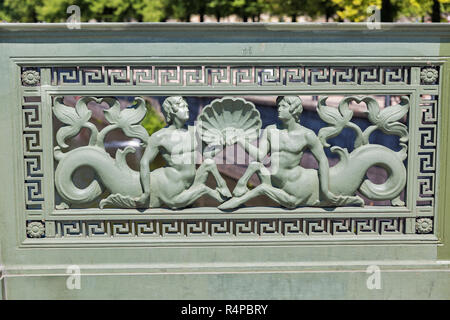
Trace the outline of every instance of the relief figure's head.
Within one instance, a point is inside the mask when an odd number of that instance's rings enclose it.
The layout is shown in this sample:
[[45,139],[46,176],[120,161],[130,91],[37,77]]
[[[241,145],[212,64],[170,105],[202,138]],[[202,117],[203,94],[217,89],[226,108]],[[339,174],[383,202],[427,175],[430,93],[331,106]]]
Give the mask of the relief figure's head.
[[170,125],[175,122],[182,125],[189,119],[189,110],[188,105],[184,98],[180,96],[171,96],[166,98],[162,105],[162,111],[164,115],[167,124]]
[[284,122],[288,121],[293,118],[297,122],[299,122],[300,116],[303,110],[302,103],[301,99],[297,96],[278,96],[276,102],[278,109],[278,116],[280,120]]

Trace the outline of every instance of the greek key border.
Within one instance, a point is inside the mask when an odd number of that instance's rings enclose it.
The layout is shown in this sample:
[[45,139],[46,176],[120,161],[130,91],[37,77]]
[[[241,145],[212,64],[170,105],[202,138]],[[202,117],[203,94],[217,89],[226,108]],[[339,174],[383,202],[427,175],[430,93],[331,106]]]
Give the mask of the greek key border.
[[167,86],[196,87],[200,86],[204,89],[218,87],[222,89],[240,87],[258,87],[263,88],[285,86],[297,88],[320,85],[331,85],[335,86],[346,85],[378,85],[382,86],[397,85],[411,85],[411,66],[377,66],[373,67],[367,66],[349,67],[315,66],[303,66],[299,65],[283,66],[264,66],[228,65],[224,66],[204,65],[197,66],[169,65],[132,66],[128,65],[123,67],[111,66],[93,66],[87,67],[79,66],[51,67],[51,86],[90,86],[107,85],[146,86],[162,88]]
[[[275,235],[284,237],[294,235],[302,238],[315,235],[339,235],[429,233],[433,231],[433,217],[415,217],[415,223],[411,224],[411,218],[375,218],[371,217],[336,219],[327,218],[311,219],[271,219],[225,220],[219,223],[217,219],[193,221],[174,220],[170,223],[155,220],[143,222],[134,221],[122,222],[111,220],[103,220],[96,222],[75,220],[71,222],[59,221],[30,220],[31,216],[41,217],[44,210],[43,175],[42,164],[44,156],[41,143],[42,135],[42,118],[41,97],[32,90],[22,95],[22,111],[25,189],[25,210],[28,214],[27,227],[27,238],[53,237],[60,238],[73,236],[80,237],[115,236],[137,237],[141,236],[160,237],[210,237],[222,234],[213,230],[225,230],[224,234],[230,237]],[[92,86],[97,85],[154,87],[158,89],[171,86],[223,88],[228,87],[267,88],[284,86],[291,89],[325,85],[339,86],[344,85],[372,85],[377,88],[398,85],[408,88],[412,85],[439,88],[439,67],[390,66],[348,67],[286,66],[282,67],[262,66],[171,66],[137,66],[115,67],[111,66],[89,67],[42,67],[50,72],[49,84],[53,86]],[[436,159],[438,108],[438,94],[432,98],[421,98],[420,104],[423,116],[417,127],[419,138],[419,166],[417,174],[418,191],[416,205],[428,207],[432,211],[434,206],[436,175]],[[21,67],[21,86],[30,89],[38,89],[41,84],[41,67]],[[50,232],[46,231],[46,225],[51,225]],[[42,230],[42,235],[33,231]],[[76,235],[76,230],[80,230],[80,234]],[[419,67],[421,74],[416,74]]]

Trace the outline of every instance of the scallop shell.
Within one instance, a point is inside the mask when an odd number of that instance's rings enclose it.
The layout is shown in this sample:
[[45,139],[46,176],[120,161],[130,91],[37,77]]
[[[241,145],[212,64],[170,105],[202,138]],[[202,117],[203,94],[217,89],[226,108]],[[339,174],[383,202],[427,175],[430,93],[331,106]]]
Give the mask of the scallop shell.
[[260,115],[254,104],[241,98],[225,97],[213,101],[203,109],[198,118],[197,125],[197,129],[200,134],[203,141],[209,145],[231,145],[235,143],[237,136],[244,136],[251,141],[257,138],[262,125]]

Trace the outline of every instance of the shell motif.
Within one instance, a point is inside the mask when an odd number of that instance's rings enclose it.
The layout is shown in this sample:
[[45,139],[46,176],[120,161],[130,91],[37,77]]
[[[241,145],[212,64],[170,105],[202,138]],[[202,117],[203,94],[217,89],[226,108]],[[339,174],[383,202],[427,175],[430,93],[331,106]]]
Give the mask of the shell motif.
[[225,97],[213,101],[203,109],[198,118],[197,124],[197,129],[205,143],[209,145],[231,145],[235,143],[238,136],[244,136],[251,141],[256,140],[262,125],[260,115],[254,104],[241,98]]

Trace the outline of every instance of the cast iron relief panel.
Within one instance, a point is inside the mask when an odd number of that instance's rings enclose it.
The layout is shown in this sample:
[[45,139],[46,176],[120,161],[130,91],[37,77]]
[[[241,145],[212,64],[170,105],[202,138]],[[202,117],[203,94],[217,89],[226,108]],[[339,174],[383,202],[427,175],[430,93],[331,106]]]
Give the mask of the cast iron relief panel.
[[[439,79],[439,67],[413,66],[384,67],[210,66],[139,66],[115,67],[87,67],[21,68],[22,98],[26,232],[28,238],[82,239],[131,238],[152,241],[193,239],[214,240],[309,239],[316,234],[330,240],[344,236],[398,237],[432,233],[435,200]],[[239,145],[252,159],[233,189],[229,189],[217,167],[215,157],[224,147]],[[106,133],[119,129],[128,137],[138,139],[144,151],[137,171],[128,166],[126,156],[136,151],[131,145],[118,150],[112,157],[104,148]],[[148,93],[166,95],[162,108],[167,126],[150,135],[140,124],[147,111],[144,98]],[[268,92],[277,96],[278,120],[263,128],[260,114],[253,103],[235,93],[241,90],[245,94]],[[299,122],[303,109],[301,95],[316,92],[315,110],[324,124],[317,133]],[[191,108],[179,92],[204,94],[210,90],[217,97],[201,110],[194,125],[186,126]],[[89,103],[103,104],[107,126],[99,130],[93,123]],[[73,182],[74,173],[82,166],[91,168],[95,174],[88,186],[80,187]],[[351,150],[331,144],[329,140],[339,135],[345,129],[355,132]],[[43,137],[51,137],[52,128],[43,128],[43,114],[49,115],[46,124],[52,124],[50,113],[62,125],[56,132],[54,144],[44,149]],[[364,105],[370,125],[363,129],[352,121],[354,113],[351,104]],[[392,148],[372,142],[371,136],[375,131],[398,137],[398,146]],[[374,166],[382,167],[389,175],[384,183],[376,184],[367,179],[367,170]],[[69,149],[68,142],[82,130],[90,134],[87,145]],[[280,207],[252,207],[245,204],[257,196],[266,196]],[[303,168],[299,163],[305,151],[310,152],[318,163],[318,168]],[[202,195],[216,200],[217,207],[191,207]],[[381,108],[375,96],[393,94],[399,99]],[[121,95],[135,96],[125,110],[114,95],[115,88]],[[150,170],[150,165],[159,154],[167,162],[164,168]],[[325,150],[340,156],[337,164],[329,166]],[[64,104],[66,95],[80,96],[74,107]],[[258,176],[261,184],[249,188],[248,180],[253,174]],[[373,206],[369,200],[389,200],[390,206]],[[338,92],[342,97],[336,106],[327,101]],[[215,187],[206,186],[207,176],[213,176]],[[83,208],[96,200],[96,208]],[[54,160],[54,167],[43,165]]]

